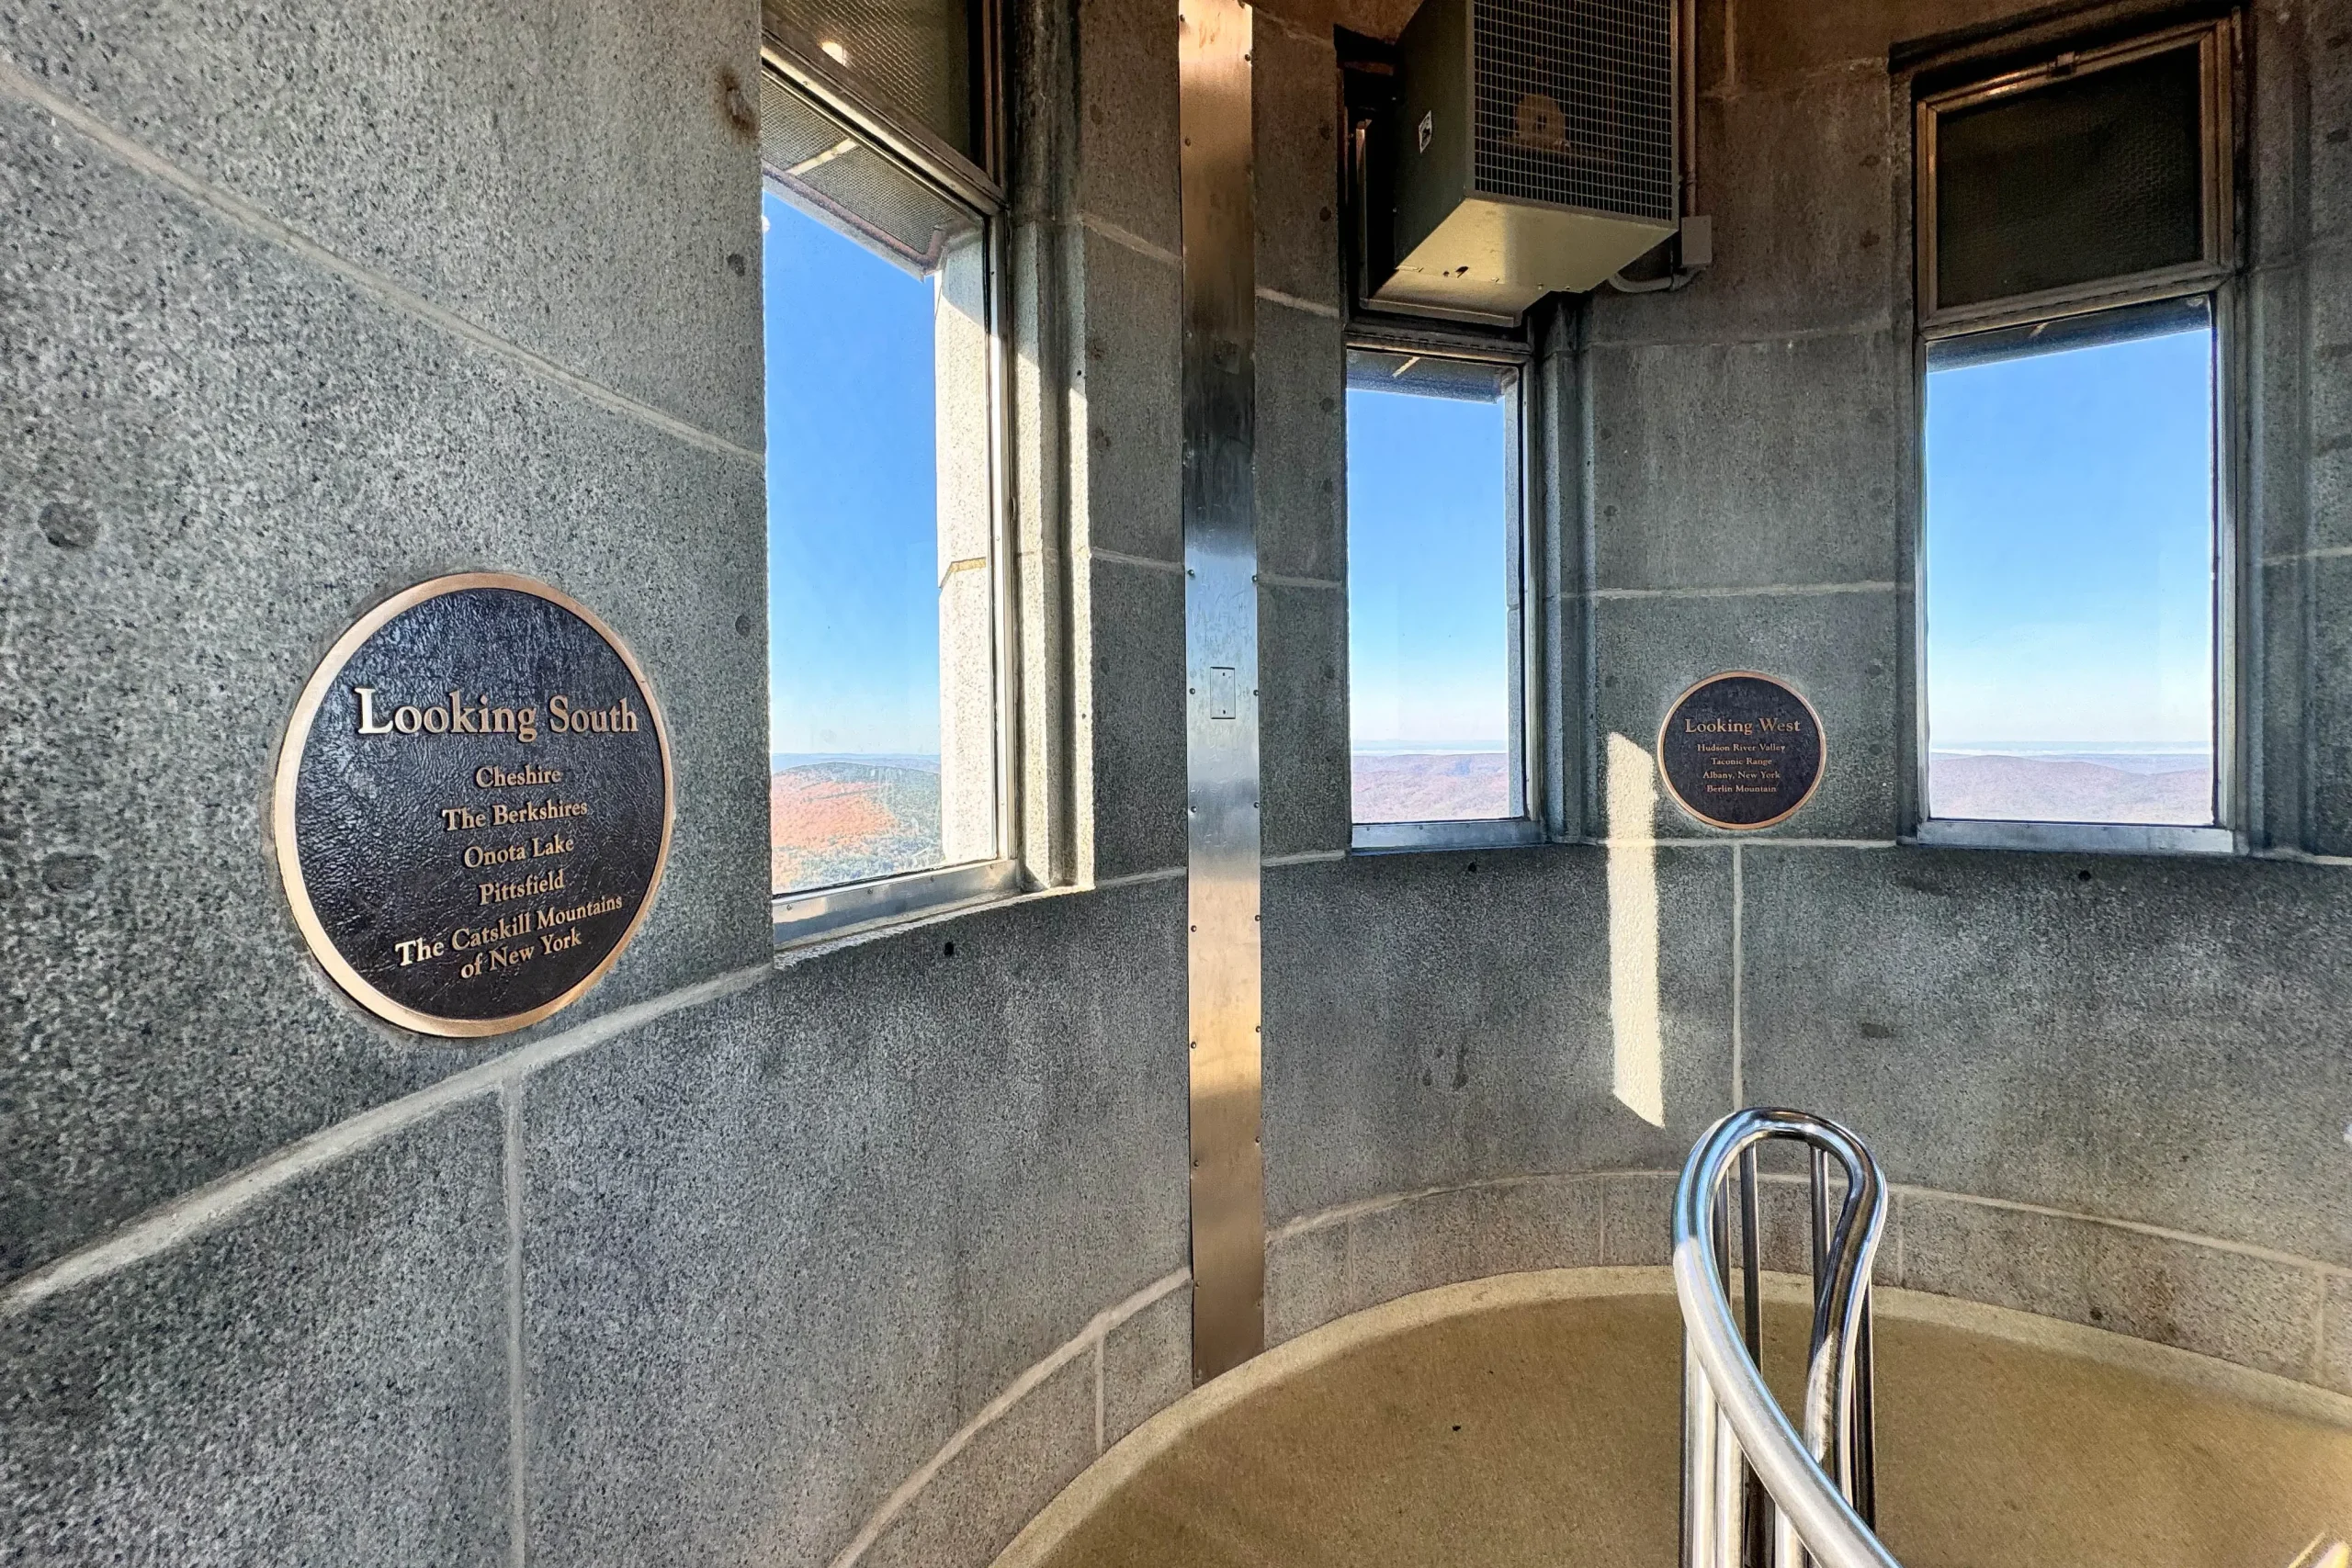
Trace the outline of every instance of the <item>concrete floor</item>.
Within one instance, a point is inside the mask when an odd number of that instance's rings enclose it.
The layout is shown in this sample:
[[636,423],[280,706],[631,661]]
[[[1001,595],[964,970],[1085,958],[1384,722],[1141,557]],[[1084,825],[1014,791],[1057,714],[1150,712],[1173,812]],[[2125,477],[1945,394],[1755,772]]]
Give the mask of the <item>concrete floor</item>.
[[[1679,1319],[1660,1270],[1581,1270],[1476,1282],[1397,1302],[1306,1336],[1179,1403],[1116,1447],[1024,1530],[998,1568],[1261,1568],[1671,1564],[1677,1554]],[[1882,1533],[1907,1568],[2151,1564],[2195,1568],[2284,1568],[2316,1535],[2352,1532],[2352,1402],[2175,1351],[2005,1312],[1885,1292],[1878,1314]],[[1804,1321],[1792,1297],[1771,1303],[1767,1359],[1778,1380]]]

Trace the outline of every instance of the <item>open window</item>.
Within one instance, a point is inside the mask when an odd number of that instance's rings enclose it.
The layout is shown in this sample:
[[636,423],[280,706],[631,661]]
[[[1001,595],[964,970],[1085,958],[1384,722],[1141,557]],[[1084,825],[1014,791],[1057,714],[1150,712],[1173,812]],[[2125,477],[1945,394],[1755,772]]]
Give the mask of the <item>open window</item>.
[[2233,544],[2225,479],[2232,244],[2225,24],[2173,30],[1921,99],[1918,114],[1923,502],[1919,554],[1920,841],[2011,847],[2224,851],[2233,848]]
[[1531,811],[1526,593],[1528,572],[1522,517],[1521,368],[1505,363],[1358,347],[1349,353],[1347,420],[1350,696],[1353,844],[1360,849],[1476,847],[1537,841],[1542,835]]
[[761,117],[767,419],[771,872],[779,941],[1004,890],[1014,884],[1006,751],[994,229],[1002,208],[973,155],[987,151],[969,83],[971,49],[964,8],[771,7]]

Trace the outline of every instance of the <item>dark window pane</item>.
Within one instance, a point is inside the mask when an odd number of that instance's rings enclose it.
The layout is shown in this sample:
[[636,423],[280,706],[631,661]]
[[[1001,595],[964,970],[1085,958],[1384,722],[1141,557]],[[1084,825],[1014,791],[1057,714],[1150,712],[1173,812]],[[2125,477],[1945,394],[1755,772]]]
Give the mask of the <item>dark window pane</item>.
[[978,163],[981,153],[975,133],[971,10],[966,0],[764,0],[765,28],[806,57],[824,57],[879,106],[931,130],[954,149]]
[[2192,45],[1940,116],[1936,135],[1937,304],[1944,309],[2192,263],[2202,255],[2199,51]]

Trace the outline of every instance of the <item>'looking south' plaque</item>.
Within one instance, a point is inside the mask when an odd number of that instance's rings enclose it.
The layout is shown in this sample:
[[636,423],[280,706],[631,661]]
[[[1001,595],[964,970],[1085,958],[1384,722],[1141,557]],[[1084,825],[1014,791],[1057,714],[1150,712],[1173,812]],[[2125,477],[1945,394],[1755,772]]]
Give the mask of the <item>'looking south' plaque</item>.
[[1784,820],[1806,803],[1821,780],[1825,742],[1818,716],[1807,702],[1785,683],[1759,673],[1736,671],[1713,675],[1690,688],[1671,705],[1659,734],[1657,758],[1668,791],[1683,809],[1704,823],[1722,829],[1747,829],[1767,828]]
[[277,861],[295,917],[319,963],[358,1002],[401,1027],[444,1036],[487,1036],[537,1022],[579,998],[612,966],[643,919],[664,867],[672,827],[671,757],[659,713],[635,659],[589,610],[551,588],[519,577],[485,573],[445,577],[405,590],[370,612],[339,639],[301,694],[280,753],[272,814]]

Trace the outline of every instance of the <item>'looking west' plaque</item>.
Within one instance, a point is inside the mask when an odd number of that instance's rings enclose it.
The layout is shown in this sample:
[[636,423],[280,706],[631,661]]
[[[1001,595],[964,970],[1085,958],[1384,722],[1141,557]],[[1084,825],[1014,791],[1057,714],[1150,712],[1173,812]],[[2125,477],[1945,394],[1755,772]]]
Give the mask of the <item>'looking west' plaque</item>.
[[1668,791],[1684,810],[1711,827],[1737,829],[1761,829],[1781,823],[1804,805],[1819,784],[1824,760],[1824,739],[1817,714],[1804,698],[1782,682],[1753,672],[1736,671],[1712,676],[1689,689],[1671,705],[1658,736],[1657,761]]
[[580,997],[612,966],[645,916],[665,864],[673,818],[670,755],[659,713],[634,658],[589,610],[553,589],[518,577],[487,573],[444,577],[403,591],[369,613],[339,639],[300,695],[280,754],[272,815],[278,865],[297,921],[319,963],[357,1001],[399,1026],[446,1037],[491,1035],[537,1022]]

